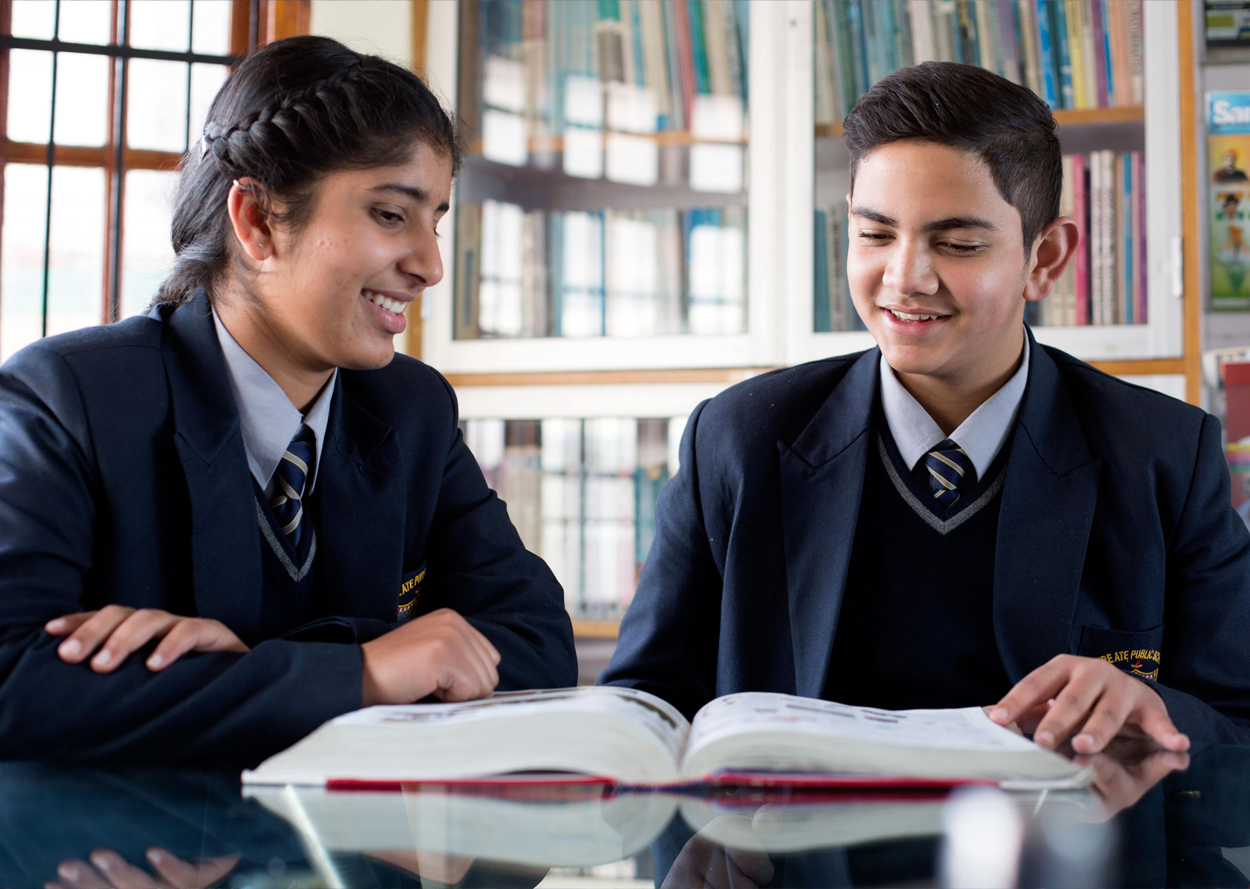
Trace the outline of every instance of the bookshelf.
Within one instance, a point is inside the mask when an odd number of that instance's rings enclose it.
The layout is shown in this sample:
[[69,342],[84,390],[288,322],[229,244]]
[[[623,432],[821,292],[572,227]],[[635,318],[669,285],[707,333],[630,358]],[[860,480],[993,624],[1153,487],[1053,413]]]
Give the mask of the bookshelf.
[[[593,123],[570,135],[536,113],[532,96],[482,100],[484,41],[465,39],[466,7],[482,3],[420,2],[426,37],[425,70],[432,84],[471,126],[480,130],[482,110],[512,110],[515,120],[495,132],[513,133],[513,145],[500,147],[475,129],[444,232],[444,281],[427,292],[412,349],[444,373],[456,389],[465,422],[523,423],[620,421],[630,424],[667,422],[667,475],[677,471],[675,446],[682,420],[699,401],[766,370],[873,346],[865,331],[815,331],[813,212],[845,189],[847,158],[838,123],[816,124],[815,0],[744,3],[742,112],[739,126],[683,126],[612,124],[612,86],[601,82],[603,109],[585,118]],[[506,331],[457,328],[458,294],[463,293],[467,266],[456,239],[467,229],[455,217],[467,206],[478,214],[487,201],[512,204],[513,257],[533,247],[539,212],[544,222],[559,213],[603,213],[598,239],[605,243],[610,214],[643,222],[643,210],[740,209],[743,262],[740,324],[693,331],[688,319],[613,337],[605,320],[593,335],[554,335],[549,319],[515,321]],[[1140,100],[1104,107],[1055,108],[1064,154],[1109,150],[1144,154],[1146,269],[1144,323],[1035,326],[1038,338],[1121,376],[1196,402],[1198,395],[1198,251],[1196,206],[1192,3],[1180,0],[1141,5],[1142,86]],[[741,182],[720,191],[692,187],[691,172],[700,162],[698,150],[706,147],[735,149],[742,156]],[[610,611],[581,608],[572,601],[575,630],[580,638],[614,639],[617,623]],[[653,180],[608,175],[613,146],[655,159]],[[502,68],[525,81],[527,59],[544,58],[525,19],[519,27],[531,40]],[[591,151],[600,156],[579,170],[567,165],[567,154]],[[629,17],[635,3],[597,4],[609,16]],[[598,598],[627,603],[628,590]],[[601,306],[612,300],[603,271]],[[515,5],[523,16],[533,14],[529,1]],[[478,84],[476,98],[463,90],[466,82]],[[589,22],[587,35],[603,39]],[[924,7],[924,0],[894,5]],[[548,0],[548,10],[566,0]]]

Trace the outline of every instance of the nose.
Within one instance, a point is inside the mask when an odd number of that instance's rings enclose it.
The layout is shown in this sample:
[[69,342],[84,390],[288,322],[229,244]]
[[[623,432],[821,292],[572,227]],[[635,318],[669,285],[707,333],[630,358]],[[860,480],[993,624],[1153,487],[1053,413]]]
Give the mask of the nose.
[[432,229],[423,228],[415,233],[410,243],[410,249],[400,258],[399,267],[419,288],[432,287],[442,279],[444,272],[439,243]]
[[936,292],[938,281],[927,245],[910,238],[900,237],[895,244],[883,275],[883,283],[897,294],[904,296],[915,294],[931,294]]

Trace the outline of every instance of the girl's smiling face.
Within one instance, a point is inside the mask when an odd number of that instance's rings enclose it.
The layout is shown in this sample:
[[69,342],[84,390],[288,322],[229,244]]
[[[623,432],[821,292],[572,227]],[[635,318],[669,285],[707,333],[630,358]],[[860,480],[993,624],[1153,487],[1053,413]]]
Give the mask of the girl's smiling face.
[[228,205],[238,247],[255,272],[241,271],[215,304],[222,321],[235,339],[280,385],[298,408],[304,409],[335,368],[364,369],[384,367],[394,356],[394,337],[406,328],[405,312],[425,289],[441,281],[443,270],[436,229],[449,204],[452,176],[452,159],[420,143],[404,163],[394,166],[334,172],[319,180],[310,217],[297,231],[267,222],[246,181],[234,184]]

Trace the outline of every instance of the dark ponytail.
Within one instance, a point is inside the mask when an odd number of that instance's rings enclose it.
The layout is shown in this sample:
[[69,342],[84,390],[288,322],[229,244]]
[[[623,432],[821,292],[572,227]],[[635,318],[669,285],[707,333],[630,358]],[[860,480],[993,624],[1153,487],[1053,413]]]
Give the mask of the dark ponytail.
[[[210,295],[231,269],[233,234],[225,206],[232,181],[248,176],[261,186],[260,200],[272,219],[296,231],[309,220],[319,179],[331,172],[404,163],[419,142],[448,155],[455,174],[463,157],[455,126],[434,95],[415,74],[381,58],[358,53],[329,38],[307,36],[278,40],[249,57],[229,78],[211,104],[202,140],[185,157],[174,201],[171,234],[176,263],[153,302],[178,306],[202,286]],[[283,203],[281,215],[271,210],[273,198]]]

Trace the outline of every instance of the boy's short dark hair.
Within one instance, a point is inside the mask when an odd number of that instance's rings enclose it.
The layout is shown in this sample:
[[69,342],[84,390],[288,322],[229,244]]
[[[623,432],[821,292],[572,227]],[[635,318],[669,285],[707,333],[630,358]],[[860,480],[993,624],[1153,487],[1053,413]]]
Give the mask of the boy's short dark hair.
[[851,188],[859,165],[875,148],[901,140],[924,140],[973,154],[985,162],[1002,197],[1020,213],[1026,253],[1045,226],[1058,217],[1062,184],[1062,155],[1053,117],[1046,103],[1030,90],[980,67],[950,62],[928,62],[899,70],[877,82],[859,101],[844,121],[844,138],[851,155]]

